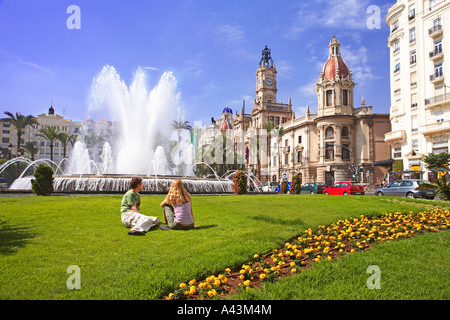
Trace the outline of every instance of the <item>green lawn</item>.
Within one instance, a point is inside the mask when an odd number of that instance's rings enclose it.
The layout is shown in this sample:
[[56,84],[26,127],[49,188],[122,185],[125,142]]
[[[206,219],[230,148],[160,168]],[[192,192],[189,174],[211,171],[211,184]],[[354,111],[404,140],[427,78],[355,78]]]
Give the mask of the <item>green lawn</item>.
[[[382,197],[328,197],[320,195],[258,195],[228,196],[195,196],[193,204],[194,214],[199,229],[186,231],[171,231],[153,230],[143,237],[129,236],[120,219],[120,196],[70,197],[38,197],[0,198],[0,299],[159,299],[171,292],[182,282],[202,278],[245,263],[256,253],[265,253],[280,246],[287,240],[310,227],[329,224],[341,219],[366,215],[378,215],[384,212],[417,212],[429,209],[434,205],[449,208],[450,204],[443,202]],[[372,299],[449,298],[448,268],[450,257],[448,250],[449,232],[442,232],[376,246],[368,252],[351,254],[330,262],[322,263],[305,272],[239,298],[275,299]],[[369,264],[379,264],[382,274],[382,290],[361,289],[369,275],[364,272]],[[163,196],[142,196],[142,213],[164,219],[159,205]],[[81,268],[81,290],[68,290],[66,283],[70,275],[66,271],[71,264]],[[388,290],[390,277],[394,277],[394,289]],[[401,291],[403,280],[410,288]],[[311,284],[304,294],[299,289]],[[426,286],[430,290],[414,290]],[[416,297],[410,291],[418,292]]]

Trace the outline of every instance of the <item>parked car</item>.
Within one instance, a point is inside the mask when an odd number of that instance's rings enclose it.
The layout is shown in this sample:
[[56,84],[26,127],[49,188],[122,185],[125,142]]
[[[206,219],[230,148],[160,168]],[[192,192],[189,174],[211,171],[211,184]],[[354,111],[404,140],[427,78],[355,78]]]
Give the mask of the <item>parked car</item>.
[[279,187],[279,182],[267,182],[263,185],[262,190],[262,191],[267,192],[275,192],[277,187]]
[[[290,191],[291,183],[292,182],[288,181],[287,182],[288,191]],[[280,193],[280,188],[281,186],[280,185],[274,190],[278,193]]]
[[341,181],[343,182],[338,182],[334,184],[334,185],[323,190],[323,194],[328,195],[363,195],[365,194],[364,187],[360,185],[353,181]]
[[432,199],[436,196],[436,192],[434,189],[430,189],[418,190],[417,188],[422,184],[427,183],[428,185],[429,182],[423,180],[415,179],[409,180],[398,180],[393,182],[386,187],[380,188],[375,191],[375,195],[382,196],[396,196],[412,198],[425,198]]
[[327,188],[328,187],[325,183],[319,182],[310,182],[302,185],[301,194],[323,194],[323,190]]

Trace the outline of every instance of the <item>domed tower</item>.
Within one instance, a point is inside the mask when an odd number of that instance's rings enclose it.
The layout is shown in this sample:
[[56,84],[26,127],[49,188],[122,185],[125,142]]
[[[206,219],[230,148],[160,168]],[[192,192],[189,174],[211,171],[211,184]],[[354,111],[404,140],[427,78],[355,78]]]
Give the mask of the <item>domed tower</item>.
[[277,99],[277,88],[276,75],[277,73],[274,62],[271,55],[271,51],[266,45],[262,52],[262,56],[257,69],[256,75],[257,79],[256,92],[256,104],[262,109],[266,109],[267,103],[276,103]]
[[231,130],[233,129],[233,124],[232,126],[233,120],[233,114],[232,109],[227,106],[223,109],[222,116],[221,125],[220,123],[219,130],[224,134],[226,134],[228,129]]
[[356,83],[353,82],[352,73],[344,60],[342,59],[340,51],[340,43],[334,36],[329,45],[329,57],[323,67],[318,81],[316,85],[316,89],[318,101],[318,117],[333,115],[346,114],[353,115],[353,90]]

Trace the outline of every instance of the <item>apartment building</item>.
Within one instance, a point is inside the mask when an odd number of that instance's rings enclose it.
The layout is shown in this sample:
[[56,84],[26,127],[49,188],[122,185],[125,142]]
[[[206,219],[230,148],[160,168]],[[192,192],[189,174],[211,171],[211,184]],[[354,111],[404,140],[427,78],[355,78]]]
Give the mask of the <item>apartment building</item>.
[[391,131],[385,134],[385,141],[391,145],[391,154],[394,161],[394,170],[404,178],[420,178],[429,179],[433,178],[433,173],[427,170],[422,160],[426,154],[449,151],[450,123],[450,58],[445,59],[445,54],[450,55],[448,38],[450,37],[450,0],[398,0],[389,10],[385,20],[391,30],[388,40],[390,52],[391,107],[390,111]]

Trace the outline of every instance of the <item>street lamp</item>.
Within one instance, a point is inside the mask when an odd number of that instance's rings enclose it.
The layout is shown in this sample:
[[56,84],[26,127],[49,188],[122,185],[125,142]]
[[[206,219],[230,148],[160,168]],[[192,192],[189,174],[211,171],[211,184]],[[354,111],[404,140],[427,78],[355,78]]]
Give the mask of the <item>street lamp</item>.
[[9,160],[11,160],[12,152],[12,147],[13,147],[11,143],[10,142],[8,146],[9,156]]

